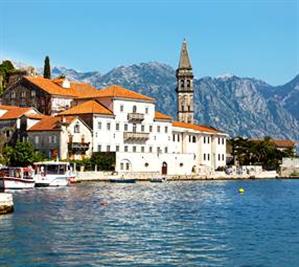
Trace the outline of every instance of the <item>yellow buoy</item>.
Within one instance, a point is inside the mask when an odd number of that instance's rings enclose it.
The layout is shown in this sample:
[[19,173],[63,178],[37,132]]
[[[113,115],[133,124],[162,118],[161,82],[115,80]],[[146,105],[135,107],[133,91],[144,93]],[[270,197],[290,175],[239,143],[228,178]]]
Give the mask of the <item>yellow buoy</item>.
[[239,193],[241,193],[241,194],[245,192],[246,191],[242,188],[239,188]]

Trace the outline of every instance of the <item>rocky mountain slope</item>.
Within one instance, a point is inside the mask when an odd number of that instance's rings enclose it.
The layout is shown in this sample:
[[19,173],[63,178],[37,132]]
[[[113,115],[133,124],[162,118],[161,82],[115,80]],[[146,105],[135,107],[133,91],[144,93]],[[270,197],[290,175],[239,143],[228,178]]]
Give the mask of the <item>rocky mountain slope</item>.
[[[281,86],[272,86],[262,81],[251,78],[242,78],[232,75],[228,75],[216,78],[206,77],[194,80],[195,90],[195,117],[198,123],[210,125],[226,131],[232,136],[262,137],[268,135],[277,138],[290,138],[295,140],[299,140],[299,75],[289,82]],[[103,75],[98,72],[78,72],[75,70],[62,67],[54,67],[52,73],[57,76],[63,74],[72,79],[89,82],[98,88],[113,84],[118,84],[125,87],[156,98],[157,109],[176,118],[176,94],[175,89],[176,85],[175,70],[170,66],[156,62],[151,62],[118,67]]]

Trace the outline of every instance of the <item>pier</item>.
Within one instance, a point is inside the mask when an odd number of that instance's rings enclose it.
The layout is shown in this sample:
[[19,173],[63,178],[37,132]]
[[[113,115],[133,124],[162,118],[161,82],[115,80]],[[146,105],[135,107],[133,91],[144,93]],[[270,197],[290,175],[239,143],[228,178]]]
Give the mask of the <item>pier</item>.
[[14,208],[13,199],[13,195],[10,193],[0,193],[0,215],[11,213],[13,212]]

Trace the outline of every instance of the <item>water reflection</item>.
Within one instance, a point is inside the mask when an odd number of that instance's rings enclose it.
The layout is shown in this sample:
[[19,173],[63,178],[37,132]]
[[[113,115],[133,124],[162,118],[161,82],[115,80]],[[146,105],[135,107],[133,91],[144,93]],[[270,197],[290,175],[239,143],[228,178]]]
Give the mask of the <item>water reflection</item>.
[[[299,250],[298,226],[297,228],[299,202],[298,181],[264,181],[252,182],[239,181],[235,182],[178,182],[155,184],[148,183],[126,184],[115,184],[103,183],[81,184],[65,188],[28,190],[15,193],[16,210],[14,214],[0,217],[0,265],[19,266],[83,266],[111,266],[115,265],[132,266],[152,265],[159,266],[252,266],[256,265],[273,266],[295,266],[299,264],[299,256],[295,252]],[[246,193],[240,197],[236,190],[241,186],[246,188]]]

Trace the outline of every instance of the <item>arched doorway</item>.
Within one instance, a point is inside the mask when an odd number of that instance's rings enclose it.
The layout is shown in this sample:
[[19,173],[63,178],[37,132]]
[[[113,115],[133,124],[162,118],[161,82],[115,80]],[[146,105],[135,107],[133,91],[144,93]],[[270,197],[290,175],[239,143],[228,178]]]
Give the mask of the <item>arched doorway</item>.
[[164,162],[162,164],[162,172],[161,170],[162,174],[163,175],[167,175],[167,164],[168,163]]

